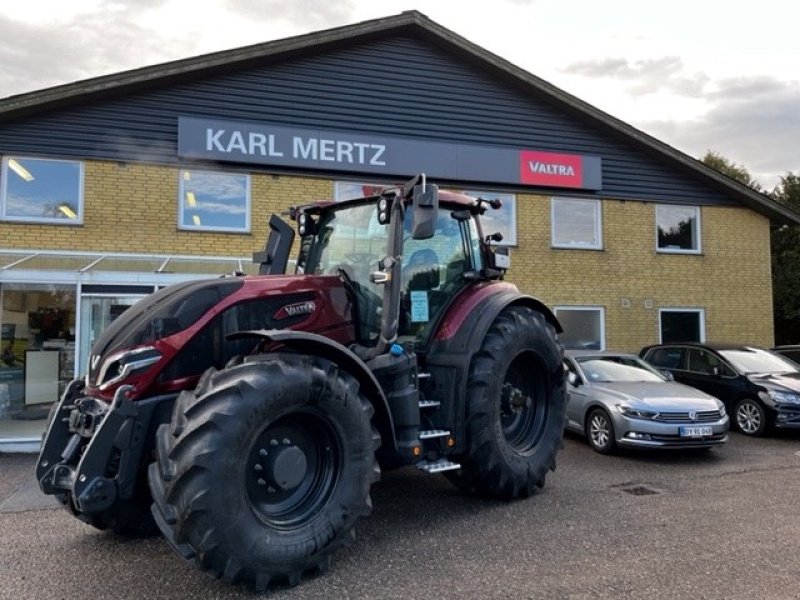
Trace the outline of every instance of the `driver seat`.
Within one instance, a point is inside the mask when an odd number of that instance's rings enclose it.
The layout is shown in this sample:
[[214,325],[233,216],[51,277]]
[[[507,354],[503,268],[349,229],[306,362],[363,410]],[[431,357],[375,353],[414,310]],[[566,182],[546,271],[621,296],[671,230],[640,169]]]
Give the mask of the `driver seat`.
[[440,267],[437,253],[433,250],[429,248],[424,248],[414,252],[410,257],[407,264],[403,268],[403,275],[404,289],[409,291],[414,290],[424,290],[429,291],[438,287],[440,283]]

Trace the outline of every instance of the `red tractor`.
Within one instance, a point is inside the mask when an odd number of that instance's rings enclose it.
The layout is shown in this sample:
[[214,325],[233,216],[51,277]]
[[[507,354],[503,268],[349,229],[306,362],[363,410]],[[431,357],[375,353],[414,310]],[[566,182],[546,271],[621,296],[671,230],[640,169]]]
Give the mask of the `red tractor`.
[[274,215],[259,276],[235,276],[172,285],[137,303],[114,321],[94,343],[85,380],[73,381],[53,410],[35,472],[43,493],[55,495],[72,514],[93,526],[121,533],[141,533],[157,527],[180,555],[218,577],[263,589],[274,580],[297,584],[305,573],[326,570],[331,552],[352,538],[357,520],[371,511],[370,488],[384,469],[413,465],[429,473],[442,473],[462,490],[505,499],[526,497],[542,486],[561,446],[565,417],[565,391],[558,321],[547,307],[503,280],[509,256],[481,231],[480,215],[500,202],[447,193],[417,177],[407,184],[358,200],[316,203],[291,209],[301,241],[294,275],[285,275],[294,229]]

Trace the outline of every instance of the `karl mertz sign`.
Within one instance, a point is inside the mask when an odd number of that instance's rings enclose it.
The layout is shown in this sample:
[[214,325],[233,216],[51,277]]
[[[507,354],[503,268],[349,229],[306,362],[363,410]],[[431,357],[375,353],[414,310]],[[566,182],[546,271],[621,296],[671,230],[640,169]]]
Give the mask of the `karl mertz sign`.
[[428,176],[457,180],[590,190],[601,190],[601,157],[533,150],[438,142],[388,136],[366,135],[340,131],[303,129],[260,123],[178,117],[178,153],[180,157],[232,162],[366,173],[377,175],[408,175],[423,172]]

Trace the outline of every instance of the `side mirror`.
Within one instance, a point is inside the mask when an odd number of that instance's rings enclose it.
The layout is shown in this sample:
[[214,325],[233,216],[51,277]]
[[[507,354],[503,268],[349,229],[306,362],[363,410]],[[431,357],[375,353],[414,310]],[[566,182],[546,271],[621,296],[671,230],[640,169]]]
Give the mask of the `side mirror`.
[[578,387],[581,383],[579,378],[577,374],[571,371],[569,371],[567,375],[567,381],[570,385],[574,387]]
[[663,376],[669,381],[675,381],[675,378],[673,374],[670,370],[664,369],[660,371]]
[[295,235],[294,229],[273,213],[269,221],[270,232],[264,250],[253,254],[253,261],[259,265],[259,274],[284,274]]
[[418,185],[414,186],[413,193],[413,220],[411,230],[411,237],[416,240],[429,239],[434,236],[438,215],[439,201],[438,190],[438,186],[433,184],[429,184],[424,186]]

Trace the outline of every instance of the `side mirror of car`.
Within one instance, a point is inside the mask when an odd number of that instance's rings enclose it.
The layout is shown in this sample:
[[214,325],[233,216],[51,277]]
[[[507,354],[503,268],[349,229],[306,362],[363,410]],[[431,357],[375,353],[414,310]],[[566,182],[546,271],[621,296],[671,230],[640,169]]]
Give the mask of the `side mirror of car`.
[[579,378],[577,374],[573,372],[569,371],[567,375],[567,380],[570,385],[574,387],[578,387],[581,383]]
[[663,370],[660,370],[661,374],[669,381],[675,381],[675,378],[673,374],[670,370],[666,369],[662,369]]
[[720,377],[721,375],[721,369],[718,367],[713,367],[711,371],[711,374],[716,377]]

